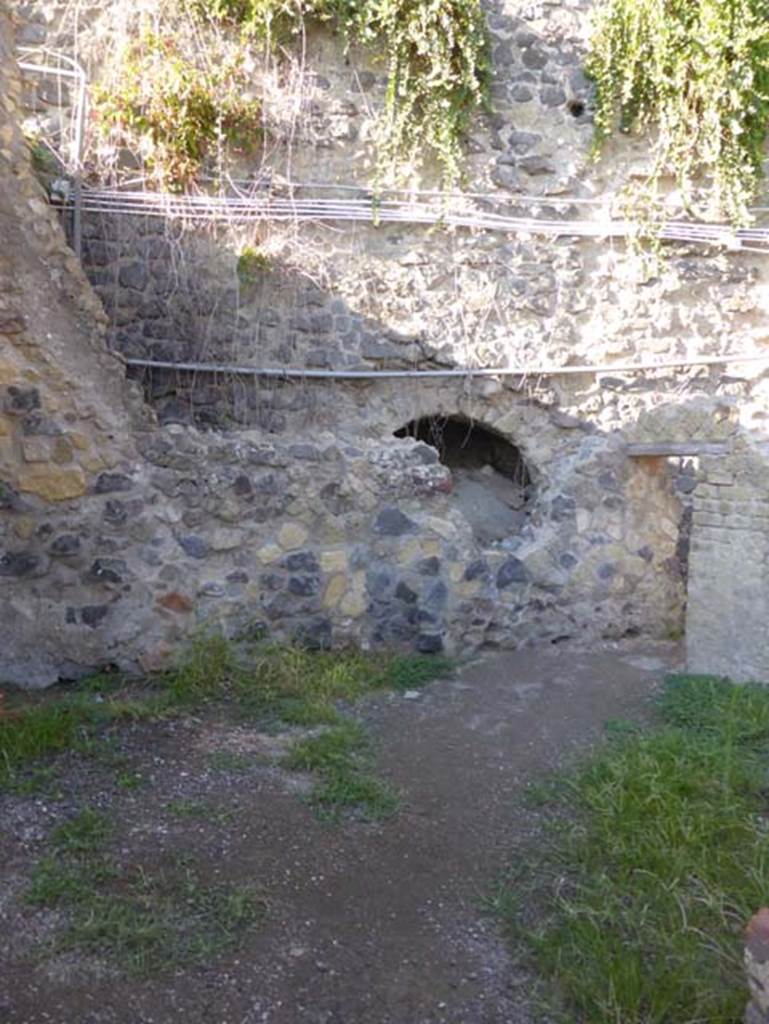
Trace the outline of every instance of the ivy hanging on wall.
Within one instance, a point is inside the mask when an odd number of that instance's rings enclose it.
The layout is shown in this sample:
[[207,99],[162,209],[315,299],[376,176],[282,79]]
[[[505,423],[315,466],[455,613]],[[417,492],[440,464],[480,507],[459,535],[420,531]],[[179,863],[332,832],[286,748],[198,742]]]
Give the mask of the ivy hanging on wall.
[[460,176],[464,134],[475,111],[488,105],[490,66],[488,36],[480,0],[274,0],[194,0],[198,12],[216,20],[238,25],[248,34],[262,37],[271,42],[285,41],[298,32],[305,19],[331,23],[350,42],[358,42],[370,48],[386,64],[387,78],[386,100],[379,133],[380,167],[392,167],[399,161],[418,164],[429,150],[438,158],[446,185],[454,185]]
[[[596,85],[596,125],[598,145],[615,132],[656,132],[653,169],[647,194],[653,197],[663,175],[674,175],[690,213],[724,218],[736,224],[745,223],[761,176],[769,114],[769,2],[765,0],[603,0],[597,11],[587,68]],[[697,197],[697,183],[707,186]]]

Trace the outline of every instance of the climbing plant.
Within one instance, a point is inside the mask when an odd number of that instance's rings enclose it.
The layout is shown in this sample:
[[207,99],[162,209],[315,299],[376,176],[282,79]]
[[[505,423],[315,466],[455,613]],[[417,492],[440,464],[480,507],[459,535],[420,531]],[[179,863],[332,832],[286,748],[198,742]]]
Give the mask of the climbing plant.
[[455,184],[460,174],[463,137],[473,113],[488,103],[490,64],[487,33],[480,0],[284,0],[195,0],[198,11],[210,17],[238,25],[248,34],[261,36],[271,42],[282,41],[299,31],[305,19],[330,22],[351,42],[358,42],[371,48],[386,64],[387,80],[385,111],[380,123],[379,144],[382,163],[390,167],[398,160],[419,161],[428,150],[438,157],[446,184]]
[[205,158],[224,142],[242,148],[250,148],[260,136],[260,104],[246,93],[248,82],[239,61],[232,56],[200,66],[183,54],[173,38],[144,33],[124,51],[114,79],[94,90],[94,100],[100,124],[115,136],[120,143],[140,155],[149,173],[162,188],[179,189],[189,184],[199,171]]
[[[597,11],[587,68],[596,85],[596,125],[598,145],[615,132],[656,132],[653,169],[646,196],[655,194],[662,175],[674,175],[689,211],[722,217],[739,224],[744,223],[761,174],[769,114],[769,0],[603,0]],[[697,183],[707,186],[697,199]]]
[[261,250],[251,245],[247,245],[241,249],[238,255],[236,265],[236,271],[239,282],[245,286],[252,285],[259,279],[259,275],[270,270],[271,264],[269,256]]

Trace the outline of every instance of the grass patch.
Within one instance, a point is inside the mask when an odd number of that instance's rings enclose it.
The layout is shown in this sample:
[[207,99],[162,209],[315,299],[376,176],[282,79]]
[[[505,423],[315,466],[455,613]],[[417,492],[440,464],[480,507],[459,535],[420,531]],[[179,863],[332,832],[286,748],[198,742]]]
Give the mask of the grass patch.
[[254,757],[235,751],[225,749],[212,752],[208,759],[208,764],[213,770],[234,773],[243,773],[252,769],[256,762]]
[[256,283],[262,274],[268,273],[273,266],[269,256],[263,251],[253,246],[245,246],[240,252],[237,258],[236,269],[237,276],[241,285],[246,286]]
[[141,871],[120,879],[123,892],[92,892],[88,899],[75,901],[70,924],[56,942],[59,949],[73,949],[107,957],[127,972],[146,976],[198,964],[206,964],[236,947],[243,932],[264,917],[264,901],[251,885],[214,884],[204,879],[189,865],[181,870],[174,868],[150,876]]
[[385,656],[384,661],[380,668],[379,687],[402,692],[407,690],[418,689],[442,676],[450,675],[453,670],[453,662],[445,656],[435,655],[390,654]]
[[331,729],[297,742],[284,761],[285,766],[294,770],[316,772],[327,774],[347,768],[355,758],[367,749],[369,741],[364,729],[358,722],[348,720]]
[[105,729],[118,722],[135,721],[152,715],[155,711],[152,701],[143,702],[135,699],[122,700],[111,696],[106,697],[91,689],[82,690],[75,688],[70,692],[52,697],[40,696],[17,707],[6,717],[0,719],[0,786],[11,788],[16,785],[23,786],[23,778],[19,778],[19,769],[46,756],[69,749],[88,748]]
[[116,783],[119,787],[126,790],[131,790],[140,788],[146,781],[142,774],[138,772],[125,772],[117,776]]
[[392,788],[371,774],[372,751],[370,739],[364,728],[357,722],[347,720],[317,735],[298,741],[284,760],[285,767],[294,770],[311,772],[321,777],[310,796],[310,801],[324,816],[335,817],[343,810],[354,810],[367,819],[379,819],[392,815],[398,808],[399,800]]
[[741,1019],[746,999],[742,963],[742,930],[747,919],[769,899],[769,778],[766,767],[769,750],[769,689],[697,677],[670,679],[659,701],[660,726],[644,733],[622,728],[558,787],[557,814],[544,844],[539,839],[535,859],[524,852],[519,875],[494,895],[495,907],[518,937],[526,940],[541,973],[553,981],[567,1020],[579,1019],[580,1024],[723,1024]]
[[75,949],[108,959],[125,972],[146,975],[160,973],[180,966],[207,962],[236,946],[244,930],[254,925],[264,914],[264,902],[256,890],[248,885],[211,884],[210,879],[203,879],[187,858],[178,858],[152,872],[141,868],[120,869],[109,856],[108,845],[114,833],[111,821],[98,811],[87,808],[52,832],[49,852],[35,865],[25,897],[29,904],[57,908],[65,913],[65,923],[45,953]]
[[69,858],[62,860],[60,856],[55,854],[48,854],[37,863],[32,871],[31,880],[25,894],[26,902],[35,905],[54,907],[70,904],[85,905],[93,897],[95,885],[105,881],[113,874],[109,866],[103,859],[93,856],[86,858]]
[[40,766],[28,768],[23,772],[13,771],[6,771],[0,763],[0,791],[5,790],[14,795],[21,796],[46,795],[53,799],[61,798],[63,794],[59,787],[59,779],[53,766]]
[[220,826],[224,826],[232,820],[235,814],[234,809],[223,807],[211,801],[188,798],[180,798],[167,803],[166,808],[170,816],[176,819],[184,820],[195,819],[214,823]]
[[102,812],[91,808],[85,808],[72,818],[55,829],[51,837],[52,846],[63,853],[86,854],[100,849],[112,834],[113,826],[109,816]]
[[444,657],[350,650],[336,651],[311,651],[295,646],[261,642],[240,648],[219,634],[203,633],[194,639],[173,670],[156,682],[164,689],[170,705],[180,708],[195,708],[212,701],[227,700],[240,718],[261,722],[305,726],[335,724],[340,718],[337,705],[341,702],[353,702],[370,693],[386,689],[403,690],[417,688],[452,671],[452,663]]
[[104,856],[104,849],[114,833],[114,821],[101,810],[86,807],[52,831],[49,841],[50,851],[34,866],[26,898],[29,903],[52,906],[88,900],[95,885],[112,875]]
[[352,772],[343,773],[339,772],[324,778],[311,795],[311,801],[323,817],[335,820],[341,811],[348,810],[355,811],[366,820],[380,820],[391,816],[397,812],[400,804],[399,797],[389,785],[371,774],[358,769]]
[[263,645],[257,651],[247,670],[236,679],[235,697],[240,714],[299,726],[330,725],[340,722],[339,704],[354,702],[369,694],[386,689],[404,690],[418,687],[451,671],[451,663],[446,658],[378,652],[374,654],[351,650],[336,652],[313,652],[295,647]]
[[156,684],[162,689],[170,704],[180,707],[197,707],[210,700],[228,695],[239,682],[245,670],[238,657],[236,647],[221,634],[216,632],[201,632],[192,639],[172,670],[156,678]]
[[[180,714],[216,704],[238,719],[258,723],[263,727],[335,725],[344,720],[340,708],[378,690],[410,690],[451,672],[451,662],[441,657],[360,651],[312,652],[296,647],[261,642],[236,645],[216,632],[203,632],[194,638],[171,671],[133,683],[114,675],[100,675],[46,694],[28,695],[10,701],[12,713],[0,719],[0,787],[22,792],[37,788],[28,766],[64,750],[74,750],[92,757],[108,758],[113,727],[129,721]],[[114,761],[120,787],[131,788],[142,782],[119,758]]]

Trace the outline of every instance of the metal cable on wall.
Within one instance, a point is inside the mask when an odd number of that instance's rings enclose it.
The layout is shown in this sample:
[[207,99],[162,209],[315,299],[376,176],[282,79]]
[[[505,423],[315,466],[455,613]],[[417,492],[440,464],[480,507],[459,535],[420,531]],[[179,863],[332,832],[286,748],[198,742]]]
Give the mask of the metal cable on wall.
[[[441,202],[397,200],[370,196],[364,198],[322,197],[302,198],[295,195],[263,195],[231,196],[196,194],[173,195],[146,191],[126,191],[94,188],[83,190],[82,209],[86,212],[120,215],[135,215],[182,219],[200,223],[307,222],[331,221],[335,222],[398,223],[452,227],[551,237],[627,238],[638,236],[642,226],[632,220],[611,218],[601,210],[592,219],[573,219],[542,216],[512,216],[479,210],[459,211],[444,205],[450,195],[441,196]],[[754,227],[734,228],[727,225],[670,220],[652,230],[663,241],[720,246],[729,249],[769,254],[769,228]],[[346,186],[281,183],[281,189],[294,192],[309,188],[334,190]],[[508,200],[496,200],[511,205],[536,202],[545,208],[551,203],[544,197],[513,197]]]
[[[84,69],[67,55],[44,48],[23,48],[25,56],[39,55],[38,60],[21,60],[20,69],[75,80],[78,91],[73,113],[73,138],[68,154],[57,154],[76,182],[72,194],[54,198],[58,207],[73,209],[74,247],[79,254],[81,213],[159,217],[199,223],[309,222],[394,223],[461,228],[531,236],[612,239],[630,238],[650,231],[664,241],[723,247],[729,250],[769,254],[769,228],[752,227],[733,228],[729,225],[672,220],[652,226],[610,216],[611,196],[593,198],[520,195],[505,197],[497,193],[451,192],[432,190],[385,189],[376,194],[357,184],[230,179],[231,194],[165,194],[142,189],[82,187],[84,125],[87,99],[87,78]],[[638,372],[733,363],[769,363],[769,354],[750,352],[643,363],[482,367],[387,370],[346,370],[243,366],[237,364],[157,360],[119,357],[128,367],[284,379],[359,380],[417,378],[533,377],[620,372]],[[499,206],[532,208],[533,215],[514,215],[476,208],[491,203]],[[591,210],[593,217],[573,218],[571,208]],[[331,193],[325,196],[301,196],[308,191]],[[41,58],[53,60],[56,64],[40,63]]]
[[613,364],[546,365],[467,368],[435,368],[420,370],[340,370],[291,367],[258,367],[219,363],[161,361],[119,356],[125,365],[140,368],[188,372],[213,373],[281,379],[369,380],[376,379],[407,379],[430,378],[435,379],[501,377],[520,377],[525,378],[562,375],[603,374],[622,372],[644,372],[664,369],[724,365],[734,363],[769,363],[769,353],[730,353],[723,355],[667,360],[651,363],[630,362]]

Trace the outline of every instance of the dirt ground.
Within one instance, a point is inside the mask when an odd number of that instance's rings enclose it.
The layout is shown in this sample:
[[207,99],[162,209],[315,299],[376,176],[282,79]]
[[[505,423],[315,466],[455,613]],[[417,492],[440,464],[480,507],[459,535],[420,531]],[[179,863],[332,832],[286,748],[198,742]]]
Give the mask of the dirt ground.
[[[529,1024],[531,980],[482,906],[517,840],[537,826],[522,797],[525,787],[599,736],[606,719],[643,717],[649,695],[665,673],[678,667],[675,646],[633,643],[585,651],[565,646],[492,655],[464,667],[452,680],[435,682],[417,693],[383,695],[355,709],[377,740],[378,772],[403,792],[403,806],[395,817],[374,823],[353,818],[337,823],[320,821],[302,798],[310,781],[277,767],[281,740],[203,717],[128,727],[121,741],[122,766],[119,777],[98,760],[67,754],[58,759],[55,791],[31,796],[0,795],[0,1023],[5,1024],[506,1024]],[[36,950],[61,924],[59,912],[25,905],[22,897],[33,864],[43,855],[51,830],[85,804],[111,810],[121,824],[115,854],[125,863],[153,865],[166,851],[181,850],[203,865],[203,878],[256,884],[265,898],[265,918],[244,936],[235,952],[147,980],[126,975],[111,964],[71,951],[41,958]],[[216,809],[200,818],[171,816],[167,808],[185,800]],[[125,786],[135,771],[141,784]]]

